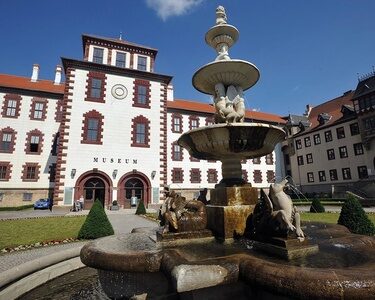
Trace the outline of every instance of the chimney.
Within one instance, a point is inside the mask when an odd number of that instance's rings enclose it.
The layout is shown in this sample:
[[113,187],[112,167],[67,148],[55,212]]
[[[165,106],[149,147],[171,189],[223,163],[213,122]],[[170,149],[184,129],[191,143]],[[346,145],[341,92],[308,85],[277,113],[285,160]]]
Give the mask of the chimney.
[[57,85],[61,83],[61,77],[62,69],[61,65],[57,65],[56,67],[55,76],[54,84]]
[[39,66],[38,64],[34,64],[33,67],[31,79],[32,82],[34,82],[38,81],[39,70]]
[[306,108],[304,113],[305,114],[303,115],[308,117],[309,116],[311,111],[313,107],[312,105],[308,104],[307,103]]

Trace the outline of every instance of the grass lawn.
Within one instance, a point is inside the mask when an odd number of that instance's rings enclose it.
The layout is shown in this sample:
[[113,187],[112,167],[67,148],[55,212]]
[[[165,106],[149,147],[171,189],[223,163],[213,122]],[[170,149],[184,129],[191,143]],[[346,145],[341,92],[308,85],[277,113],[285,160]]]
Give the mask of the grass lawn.
[[0,221],[0,249],[8,247],[15,247],[21,245],[28,245],[41,242],[56,240],[60,241],[69,238],[77,238],[78,233],[86,217],[87,216],[79,216],[75,217],[51,217],[45,218],[23,219]]
[[[319,222],[332,223],[337,224],[337,221],[339,217],[340,213],[317,213],[301,212],[301,220],[307,222]],[[368,214],[367,215],[371,221],[375,224],[375,214]]]

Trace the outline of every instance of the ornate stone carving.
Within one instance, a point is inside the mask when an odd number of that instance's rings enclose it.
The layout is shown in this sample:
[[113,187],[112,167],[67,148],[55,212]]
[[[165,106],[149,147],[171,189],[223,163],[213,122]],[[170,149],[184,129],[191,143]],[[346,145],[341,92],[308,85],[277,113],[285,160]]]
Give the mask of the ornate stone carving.
[[186,198],[179,195],[173,191],[167,193],[167,197],[160,209],[159,213],[160,225],[164,226],[163,233],[171,232],[175,232],[196,231],[205,229],[207,224],[207,218],[205,205],[201,201],[191,200],[186,200]]
[[300,224],[300,216],[292,202],[291,198],[284,192],[284,188],[289,182],[285,179],[279,183],[270,184],[270,189],[269,196],[261,189],[261,201],[256,206],[254,210],[253,221],[254,232],[255,236],[265,235],[269,237],[275,236],[286,237],[292,233],[295,234],[298,239],[304,240],[304,234],[301,229]]
[[227,18],[225,10],[226,9],[222,6],[218,6],[216,9],[216,23],[217,25],[222,24],[227,24]]

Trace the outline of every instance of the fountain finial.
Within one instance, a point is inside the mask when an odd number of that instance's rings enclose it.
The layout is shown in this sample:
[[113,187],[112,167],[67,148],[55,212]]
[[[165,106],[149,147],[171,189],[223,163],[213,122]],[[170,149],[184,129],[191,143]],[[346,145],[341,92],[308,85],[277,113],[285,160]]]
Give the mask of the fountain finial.
[[223,24],[227,24],[227,18],[225,10],[225,8],[221,5],[216,8],[216,24],[218,25]]

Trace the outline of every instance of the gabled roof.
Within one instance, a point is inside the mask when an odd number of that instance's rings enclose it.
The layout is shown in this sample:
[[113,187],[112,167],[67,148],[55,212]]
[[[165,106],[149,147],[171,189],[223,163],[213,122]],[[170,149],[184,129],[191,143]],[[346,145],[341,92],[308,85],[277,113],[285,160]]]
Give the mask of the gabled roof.
[[82,36],[83,46],[83,51],[85,51],[85,45],[88,40],[93,40],[99,43],[108,43],[117,45],[121,47],[125,47],[142,49],[148,51],[152,53],[156,56],[158,51],[157,49],[147,46],[134,43],[124,40],[116,38],[110,38],[87,34],[83,34]]
[[[173,101],[168,101],[167,104],[168,109],[174,109],[181,110],[190,111],[198,113],[203,113],[214,114],[215,108],[211,104],[194,101],[190,101],[181,99],[176,99]],[[285,124],[286,121],[278,115],[266,113],[255,111],[251,111],[247,110],[245,116],[247,119],[251,119],[255,121],[264,121],[272,123]]]
[[39,80],[33,83],[29,77],[23,77],[5,74],[0,74],[0,87],[25,90],[45,92],[49,93],[62,94],[64,93],[64,83],[56,85],[53,81],[47,80]]
[[[323,103],[312,108],[308,117],[311,124],[311,126],[304,131],[301,135],[318,129],[323,128],[334,125],[334,124],[339,122],[339,121],[343,120],[344,116],[342,112],[342,106],[349,107],[352,105],[352,99],[354,92],[352,91],[348,91],[341,96],[333,99],[329,101]],[[330,119],[323,123],[325,124],[320,124],[318,120],[319,114],[320,116],[329,115]]]

